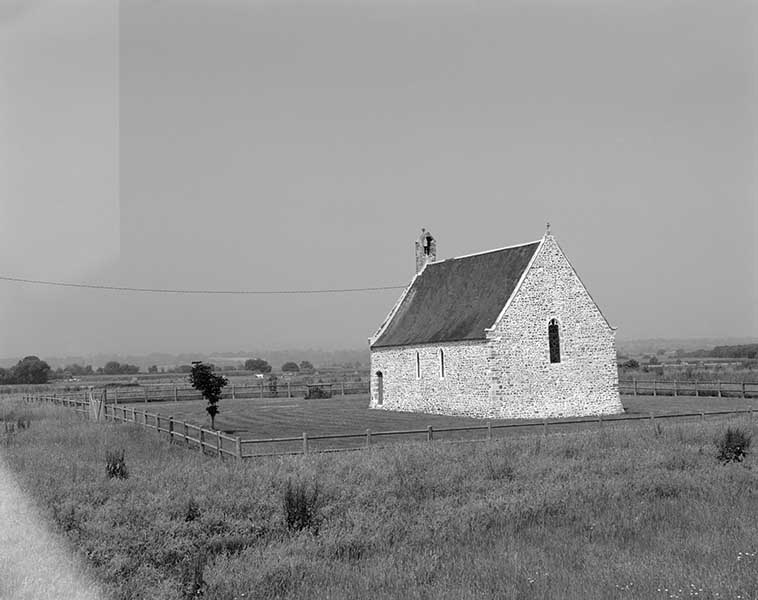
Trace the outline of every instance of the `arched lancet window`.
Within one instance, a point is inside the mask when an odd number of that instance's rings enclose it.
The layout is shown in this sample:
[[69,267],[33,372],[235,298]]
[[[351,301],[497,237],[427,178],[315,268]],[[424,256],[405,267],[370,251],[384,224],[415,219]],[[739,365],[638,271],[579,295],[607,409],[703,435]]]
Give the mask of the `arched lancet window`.
[[444,353],[443,349],[440,349],[439,352],[440,375],[441,379],[445,377],[445,370]]
[[548,327],[548,337],[549,343],[550,363],[561,363],[560,348],[560,342],[559,325],[556,319],[552,318],[550,321]]
[[383,405],[383,375],[382,371],[376,371],[376,399],[377,405]]
[[416,377],[420,379],[420,358],[418,350],[416,353]]

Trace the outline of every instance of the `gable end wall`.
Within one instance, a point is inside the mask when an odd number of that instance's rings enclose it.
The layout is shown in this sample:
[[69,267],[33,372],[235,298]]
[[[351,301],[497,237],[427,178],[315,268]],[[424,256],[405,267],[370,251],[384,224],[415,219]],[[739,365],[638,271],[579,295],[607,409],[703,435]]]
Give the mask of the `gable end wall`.
[[[489,399],[491,410],[501,418],[539,418],[613,414],[623,411],[618,392],[615,341],[615,335],[556,242],[548,236],[504,314],[488,333],[489,349],[488,357]],[[548,323],[554,317],[560,324],[561,363],[551,364],[549,358]]]

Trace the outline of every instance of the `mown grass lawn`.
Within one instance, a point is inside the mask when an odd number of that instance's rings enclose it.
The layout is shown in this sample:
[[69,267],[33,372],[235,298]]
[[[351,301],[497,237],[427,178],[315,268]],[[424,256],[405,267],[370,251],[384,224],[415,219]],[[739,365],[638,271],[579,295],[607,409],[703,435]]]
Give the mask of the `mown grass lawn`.
[[[484,425],[486,421],[472,418],[368,409],[369,398],[366,394],[328,399],[306,400],[302,398],[222,400],[219,404],[220,412],[216,419],[217,428],[238,435],[244,439],[253,439],[298,436],[305,432],[312,436],[343,433],[360,433],[366,430],[381,431],[424,429],[430,425],[435,428],[454,427],[472,425]],[[698,412],[752,408],[758,410],[758,399],[721,398],[715,397],[658,397],[626,396],[621,399],[628,415]],[[200,425],[208,426],[209,420],[203,400],[173,402],[139,403],[125,405]],[[493,424],[515,422],[504,420],[492,420]]]
[[[31,412],[32,424],[0,449],[28,495],[37,501],[50,524],[85,561],[112,598],[188,598],[200,590],[206,599],[279,598],[440,598],[444,599],[503,598],[633,599],[642,598],[758,598],[758,470],[754,453],[744,463],[719,464],[713,440],[726,428],[725,422],[664,423],[654,427],[620,426],[544,436],[536,435],[477,444],[411,444],[357,453],[324,454],[245,461],[220,461],[174,445],[137,426],[81,423],[66,409],[19,407],[14,410]],[[288,481],[309,491],[317,488],[313,526],[298,531],[288,528],[283,500]],[[123,448],[129,477],[124,480],[106,478],[105,452]],[[729,424],[755,431],[755,424],[744,418]]]

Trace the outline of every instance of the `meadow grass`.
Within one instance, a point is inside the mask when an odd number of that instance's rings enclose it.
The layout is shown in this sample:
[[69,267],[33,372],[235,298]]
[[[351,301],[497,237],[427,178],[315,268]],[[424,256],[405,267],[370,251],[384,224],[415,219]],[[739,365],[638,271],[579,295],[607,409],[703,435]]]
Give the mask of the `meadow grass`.
[[[683,424],[636,424],[544,436],[537,434],[470,444],[401,444],[371,451],[226,462],[175,446],[135,425],[87,424],[65,409],[13,406],[17,414],[27,411],[33,423],[0,449],[28,496],[34,499],[51,527],[65,538],[112,598],[190,598],[200,590],[204,598],[450,598],[758,598],[758,470],[754,453],[740,463],[720,464],[714,439],[729,426],[755,431],[749,419]],[[312,526],[288,527],[285,495],[292,484],[313,490]],[[129,476],[125,479],[107,477],[106,453],[123,449]]]

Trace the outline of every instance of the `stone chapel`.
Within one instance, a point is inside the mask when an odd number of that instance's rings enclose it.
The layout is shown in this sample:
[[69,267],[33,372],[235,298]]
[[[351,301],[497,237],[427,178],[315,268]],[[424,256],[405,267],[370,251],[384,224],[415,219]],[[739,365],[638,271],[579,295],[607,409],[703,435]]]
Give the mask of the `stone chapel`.
[[416,274],[376,333],[369,340],[371,355],[371,408],[490,418],[546,418],[614,414],[624,411],[619,398],[614,329],[606,320],[548,228],[542,240],[438,261],[436,239],[425,229],[416,242]]

